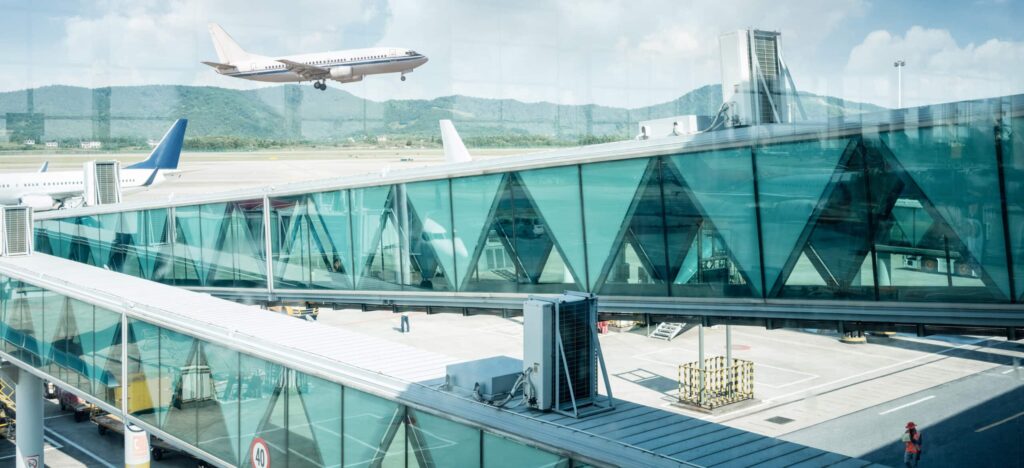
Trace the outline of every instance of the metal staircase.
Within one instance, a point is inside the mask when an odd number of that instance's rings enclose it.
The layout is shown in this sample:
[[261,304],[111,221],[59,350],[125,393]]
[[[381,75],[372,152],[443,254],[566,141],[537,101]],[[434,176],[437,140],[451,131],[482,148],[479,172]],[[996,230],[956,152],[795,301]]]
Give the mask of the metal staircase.
[[663,322],[658,325],[654,331],[649,334],[649,338],[659,339],[667,341],[670,341],[681,333],[686,325],[685,323],[671,322]]
[[16,410],[14,395],[15,390],[13,386],[8,383],[4,378],[0,377],[0,437],[12,439],[14,434],[14,421]]

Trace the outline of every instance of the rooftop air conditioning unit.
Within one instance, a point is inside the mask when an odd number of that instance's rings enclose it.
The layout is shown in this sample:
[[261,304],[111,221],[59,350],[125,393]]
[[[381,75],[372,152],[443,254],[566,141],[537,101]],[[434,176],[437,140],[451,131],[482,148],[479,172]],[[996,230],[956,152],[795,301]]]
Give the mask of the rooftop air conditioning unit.
[[112,204],[121,202],[121,190],[119,172],[119,161],[91,161],[84,164],[84,201],[87,206]]
[[720,36],[723,107],[715,121],[725,113],[724,123],[727,128],[753,125],[792,122],[795,116],[793,106],[799,111],[802,119],[807,119],[791,76],[782,58],[780,39],[780,33],[776,32],[749,29],[726,33]]
[[25,206],[2,206],[0,210],[0,230],[3,234],[1,256],[13,256],[30,255],[33,248],[32,223],[32,208]]
[[[573,417],[579,417],[613,409],[611,388],[596,332],[597,298],[592,294],[568,292],[554,299],[532,297],[524,303],[524,351],[523,368],[528,380],[532,397],[528,402],[533,408],[545,411],[555,411]],[[600,364],[606,396],[598,395],[598,368]]]

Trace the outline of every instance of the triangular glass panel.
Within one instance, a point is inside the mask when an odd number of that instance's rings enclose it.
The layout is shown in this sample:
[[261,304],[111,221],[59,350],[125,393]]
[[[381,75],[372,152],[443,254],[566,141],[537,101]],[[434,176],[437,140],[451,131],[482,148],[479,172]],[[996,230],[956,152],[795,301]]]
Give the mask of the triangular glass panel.
[[[390,216],[389,198],[391,191],[391,186],[375,186],[352,190],[352,225],[353,245],[356,257],[353,262],[355,266],[355,276],[358,280],[357,288],[364,288],[363,281],[367,265],[372,263],[377,251],[381,248],[380,242],[385,216]],[[397,245],[391,245],[388,247],[397,249]]]
[[627,221],[626,216],[638,195],[637,190],[649,163],[648,159],[630,159],[621,161],[582,165],[584,214],[586,233],[589,290],[595,290],[603,268],[613,255],[612,250]]
[[158,427],[164,423],[169,402],[161,405],[160,398],[162,381],[160,363],[160,338],[159,327],[139,320],[129,319],[129,347],[128,351],[129,365],[128,373],[132,378],[132,392],[130,392],[128,405],[131,410],[131,414],[145,421]]
[[50,235],[48,230],[38,226],[34,230],[34,239],[33,248],[35,252],[49,255],[53,255],[53,249],[50,244]]
[[[988,271],[1006,263],[997,261],[993,265],[984,263],[973,257],[969,244],[978,241],[976,236],[966,243],[958,231],[950,226],[942,210],[935,206],[912,176],[912,172],[905,168],[881,142],[875,142],[869,149],[871,171],[868,177],[888,181],[890,185],[882,188],[884,196],[877,215],[875,245],[879,295],[882,300],[964,302],[999,302],[1007,299],[995,277],[989,275]],[[923,230],[923,234],[913,232],[913,228]],[[964,213],[973,212],[969,207]],[[961,218],[960,222],[971,223]],[[908,220],[918,220],[908,224]]]
[[497,208],[496,194],[506,176],[502,174],[490,174],[473,177],[457,178],[451,180],[452,200],[454,224],[453,228],[456,284],[461,291],[470,275],[472,260],[479,258],[477,250],[493,250],[496,240],[496,234],[492,236],[492,227],[488,221],[494,218],[493,213]]
[[761,217],[764,266],[765,290],[771,296],[786,266],[793,263],[799,255],[797,251],[801,239],[818,208],[825,203],[826,188],[837,173],[837,167],[843,154],[851,147],[848,139],[829,139],[820,141],[800,142],[760,147],[756,149],[756,161]]
[[[709,267],[729,270],[725,276],[737,274],[743,278],[742,282],[748,284],[755,296],[761,296],[760,260],[758,245],[753,176],[750,149],[733,149],[674,156],[671,161],[679,171],[702,215],[713,224],[715,232],[708,240],[713,244],[706,246],[702,242],[702,260],[698,264],[696,252],[691,251],[686,254],[693,267]],[[715,242],[721,243],[716,249]]]
[[410,252],[408,261],[414,277],[411,285],[430,290],[450,290],[455,277],[455,246],[452,235],[452,224],[451,201],[448,179],[407,184],[403,187],[409,204],[409,220],[408,235]]
[[[310,417],[329,408],[309,408],[300,393],[300,388],[307,387],[308,381],[304,375],[294,371],[289,371],[292,381],[289,387],[287,401],[288,456],[287,467],[320,467],[325,466],[318,440],[319,433],[315,433]],[[340,445],[340,440],[328,440],[324,443]],[[337,407],[336,417],[340,417],[340,407]],[[340,403],[340,393],[337,399]]]
[[210,394],[203,396],[199,418],[197,441],[198,447],[230,463],[237,463],[239,436],[239,393],[240,389],[239,370],[239,356],[237,352],[210,343],[200,342],[198,363],[200,389]]
[[202,243],[200,227],[200,211],[198,206],[175,207],[174,214],[175,236],[173,249],[174,261],[173,277],[177,285],[202,285],[200,278],[199,265],[202,261]]
[[[215,286],[232,286],[241,287],[262,285],[265,278],[265,265],[262,252],[263,248],[262,215],[261,205],[255,202],[233,202],[227,206],[219,237],[215,244],[217,248],[212,252],[211,273],[211,284]],[[247,218],[251,216],[259,216],[261,221],[254,226]],[[256,228],[258,232],[252,232],[251,228]]]
[[197,266],[200,279],[203,285],[210,285],[213,278],[211,272],[216,264],[218,255],[223,247],[221,244],[225,237],[224,231],[227,212],[226,214],[227,203],[213,203],[200,206],[201,256]]
[[[347,190],[310,194],[310,203],[307,208],[310,221],[311,244],[316,247],[312,254],[314,258],[310,262],[312,282],[319,287],[325,287],[335,289],[353,289],[352,275],[351,246],[349,227],[350,216]],[[320,262],[315,261],[319,256]]]
[[67,331],[68,340],[65,348],[68,354],[68,367],[67,382],[73,386],[87,393],[92,393],[92,387],[89,379],[92,374],[93,362],[92,352],[94,348],[92,328],[94,319],[93,315],[94,306],[71,298],[68,304]]
[[[43,224],[50,234],[50,243],[53,255],[60,258],[69,258],[71,243],[74,234],[75,228],[74,224],[67,222],[67,220],[44,220]],[[68,232],[61,231],[66,229]]]
[[305,217],[307,204],[304,196],[276,198],[270,200],[274,208],[271,222],[273,243],[275,286],[286,289],[293,288],[305,288],[309,279],[307,267],[308,255],[308,232]]
[[395,402],[383,399],[346,386],[343,391],[344,395],[343,418],[344,435],[343,450],[345,466],[381,466],[390,448],[394,446],[397,434],[403,432],[404,408]]
[[8,349],[11,354],[34,367],[39,367],[41,363],[42,343],[42,317],[33,317],[32,310],[42,310],[42,299],[40,291],[33,291],[34,287],[23,285],[13,299],[8,301],[7,314],[5,318],[6,326],[6,341],[11,345]]
[[[154,209],[128,213],[123,213],[122,223],[122,229],[124,233],[126,248],[124,271],[146,279],[158,280],[163,279],[164,274],[158,274],[158,268],[163,265],[169,256],[167,244],[167,224],[169,213],[167,209]],[[134,274],[129,271],[138,268]]]
[[580,197],[581,193],[579,184],[580,175],[578,166],[564,166],[552,168],[523,171],[517,174],[522,181],[530,201],[539,213],[542,227],[550,230],[550,236],[565,260],[568,269],[563,275],[566,279],[570,276],[583,279],[586,275],[585,264],[585,252],[583,238],[583,222]]
[[773,296],[798,297],[821,299],[850,299],[873,300],[875,295],[873,275],[862,275],[861,270],[871,251],[871,225],[872,207],[878,205],[878,197],[886,193],[878,192],[872,201],[868,196],[871,192],[866,177],[863,147],[859,145],[848,150],[839,163],[835,177],[824,195],[825,203],[816,214],[813,226],[803,235],[799,258],[790,260],[783,272],[785,283],[777,283]]
[[[295,406],[289,407],[289,416],[303,410],[303,415],[309,422],[308,436],[324,467],[340,467],[342,462],[341,458],[342,436],[342,411],[341,400],[342,387],[338,384],[296,372],[295,388],[298,399],[291,397],[290,402]],[[290,437],[289,444],[291,450],[301,453],[314,450],[307,447],[305,443],[299,448],[292,443],[294,439]],[[294,427],[290,420],[289,426]]]
[[89,240],[90,249],[92,256],[90,264],[102,268],[110,268],[111,252],[116,240],[117,234],[120,228],[120,221],[121,217],[120,213],[96,215],[96,228],[82,226],[82,229],[87,230],[82,235],[90,235]]
[[[274,419],[272,415],[281,394],[287,390],[284,384],[284,369],[279,365],[243,354],[239,354],[239,382],[240,388],[239,411],[239,460],[248,460],[250,448],[255,437],[264,437],[263,429],[269,429],[270,433],[278,437],[281,442],[280,447],[284,447],[282,429],[284,425],[282,418]],[[274,427],[268,428],[268,420]]]
[[121,378],[121,315],[98,307],[94,311],[94,347],[93,357],[94,363],[92,379],[94,385],[92,394],[115,406],[119,403],[115,393],[119,389]]
[[[668,268],[666,264],[666,239],[661,181],[661,165],[658,158],[646,160],[647,168],[625,216],[626,222],[622,224],[613,244],[613,255],[606,260],[597,281],[596,293],[604,294],[642,296],[668,296]],[[681,248],[684,252],[691,242],[686,240],[686,244]]]
[[403,270],[402,247],[402,239],[398,221],[393,192],[387,199],[384,211],[378,218],[374,236],[363,238],[363,257],[360,261],[363,266],[362,274],[358,279],[357,288],[365,290],[396,290],[401,288],[401,284],[408,282],[407,269]]
[[[934,207],[937,214],[962,242],[966,248],[962,262],[971,264],[972,269],[983,270],[986,275],[1008,300],[1010,293],[1002,221],[1002,201],[998,190],[999,182],[995,144],[992,132],[991,114],[985,113],[982,117],[950,124],[880,133],[881,140]],[[971,110],[963,109],[958,114],[969,115]]]
[[189,336],[165,329],[160,329],[160,368],[162,381],[159,404],[161,409],[167,412],[160,419],[160,428],[192,444],[196,443],[196,434],[194,428],[197,420],[196,408],[203,392],[200,382],[209,382],[209,376],[204,374],[198,364],[198,341]]

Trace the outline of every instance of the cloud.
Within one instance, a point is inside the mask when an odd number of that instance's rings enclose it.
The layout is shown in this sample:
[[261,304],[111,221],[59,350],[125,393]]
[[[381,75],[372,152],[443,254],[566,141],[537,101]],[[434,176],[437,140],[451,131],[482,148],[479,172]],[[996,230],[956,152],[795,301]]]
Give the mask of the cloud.
[[844,71],[844,79],[847,97],[888,106],[895,106],[897,80],[893,62],[898,59],[905,60],[906,66],[903,70],[903,104],[907,106],[971,99],[1019,93],[1024,89],[1024,42],[1018,42],[990,39],[979,44],[971,43],[962,46],[948,30],[913,26],[904,35],[896,35],[884,30],[873,31],[851,50]]
[[467,0],[434,1],[429,9],[418,0],[391,0],[392,21],[382,41],[391,44],[408,44],[430,56],[431,61],[399,88],[386,81],[367,79],[358,91],[376,99],[392,97],[422,97],[458,93],[517,99],[525,101],[549,100],[565,104],[594,103],[632,108],[673,100],[693,88],[720,81],[718,37],[723,32],[753,26],[783,31],[790,56],[815,52],[821,42],[848,21],[864,14],[868,5],[862,0],[839,0],[828,2],[801,0],[769,4],[753,0],[722,2],[718,0],[696,0],[685,3],[644,0],[564,0],[486,3]]

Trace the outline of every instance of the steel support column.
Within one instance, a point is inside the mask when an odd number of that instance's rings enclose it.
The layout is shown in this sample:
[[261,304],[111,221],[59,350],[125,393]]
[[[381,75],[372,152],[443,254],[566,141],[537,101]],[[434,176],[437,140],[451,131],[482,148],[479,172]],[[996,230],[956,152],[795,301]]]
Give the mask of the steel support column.
[[15,397],[17,405],[16,422],[16,468],[40,468],[44,466],[43,437],[44,422],[43,415],[43,398],[42,379],[24,370],[19,370]]

